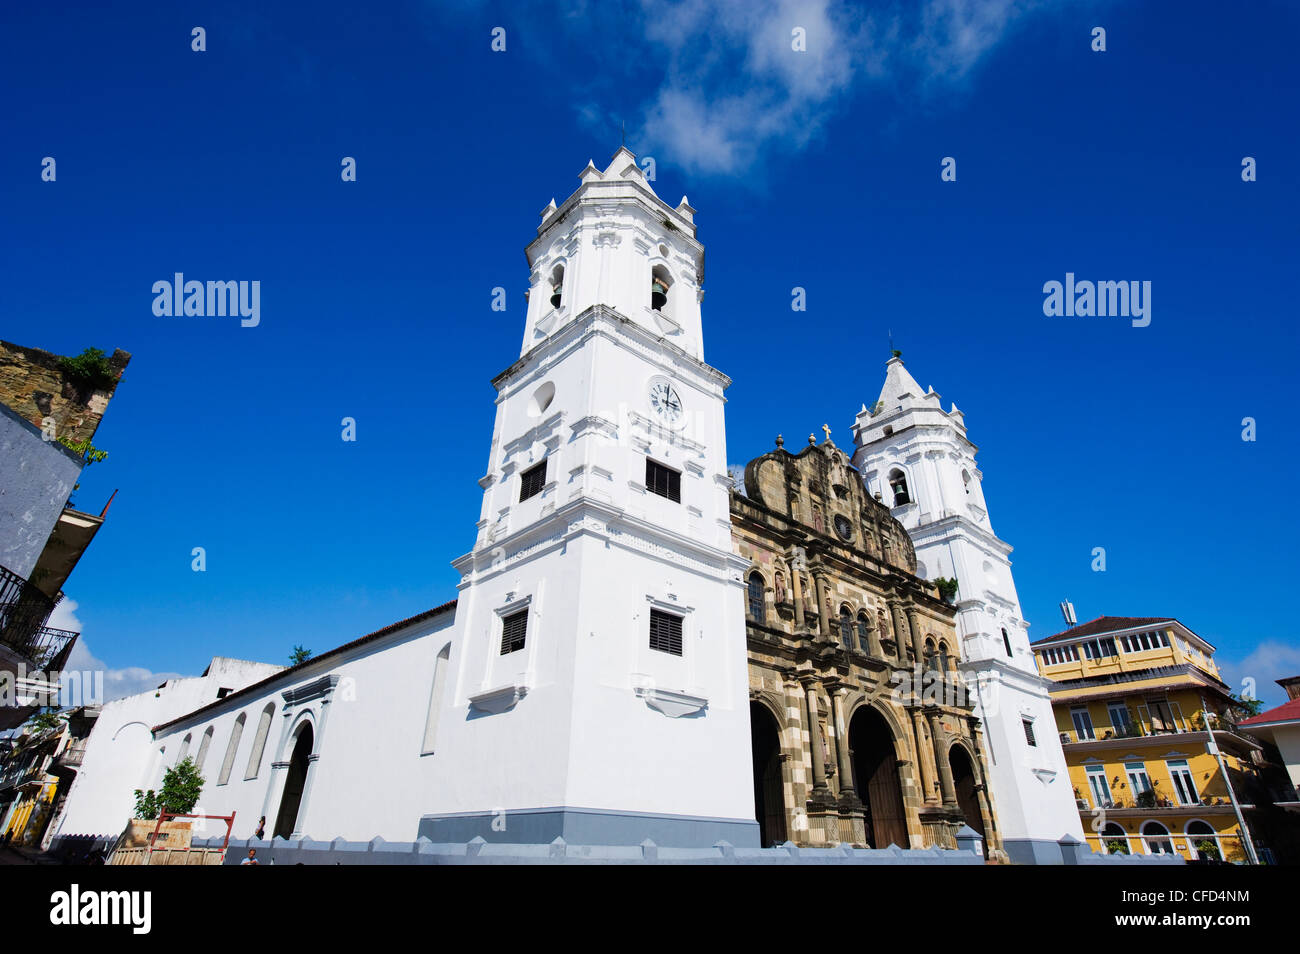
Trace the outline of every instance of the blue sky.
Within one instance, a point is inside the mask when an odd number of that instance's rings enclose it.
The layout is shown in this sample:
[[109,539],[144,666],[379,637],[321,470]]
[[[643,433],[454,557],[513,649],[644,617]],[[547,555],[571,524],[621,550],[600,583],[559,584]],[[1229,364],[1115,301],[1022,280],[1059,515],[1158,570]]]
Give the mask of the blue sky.
[[[319,652],[455,596],[451,560],[471,547],[492,425],[492,377],[518,356],[527,275],[523,251],[549,198],[569,195],[589,157],[604,167],[626,122],[629,148],[656,159],[658,193],[672,204],[688,193],[707,252],[705,357],[734,379],[728,406],[729,458],[737,464],[828,423],[844,444],[857,409],[878,395],[892,334],[914,376],[963,408],[979,456],[995,531],[1013,545],[1016,580],[1033,639],[1059,630],[1058,600],[1072,598],[1080,615],[1174,615],[1215,644],[1233,682],[1252,676],[1266,701],[1281,699],[1271,679],[1300,672],[1294,628],[1296,423],[1289,410],[1296,346],[1298,20],[1295,6],[934,0],[911,5],[792,2],[529,5],[404,3],[382,6],[261,4],[8,5],[0,33],[0,77],[6,96],[0,199],[4,214],[0,338],[63,353],[122,347],[135,355],[95,441],[110,457],[86,472],[75,504],[93,512],[119,487],[108,522],[66,588],[85,646],[121,690],[201,669],[214,653],[280,662],[298,642]],[[260,280],[262,322],[153,316],[151,285],[179,270],[192,278]],[[1043,316],[1043,283],[1078,278],[1152,281],[1152,322]],[[791,287],[807,288],[808,312],[790,312]],[[340,182],[341,157],[357,158],[358,181]],[[808,52],[790,50],[791,26],[806,28]],[[957,182],[940,182],[942,157],[957,158]],[[1242,157],[1257,158],[1258,182],[1241,181]],[[42,157],[57,159],[57,182],[40,181]],[[191,51],[191,27],[207,29],[207,52]],[[340,440],[342,417],[357,419],[358,441]],[[190,571],[194,546],[206,548],[207,572]],[[506,312],[489,309],[496,285],[508,289]],[[1107,29],[1105,53],[1090,50],[1093,27]],[[1242,441],[1242,418],[1257,419],[1258,440]],[[489,49],[496,26],[506,29],[506,52]],[[1106,547],[1107,571],[1090,569],[1097,546]]]

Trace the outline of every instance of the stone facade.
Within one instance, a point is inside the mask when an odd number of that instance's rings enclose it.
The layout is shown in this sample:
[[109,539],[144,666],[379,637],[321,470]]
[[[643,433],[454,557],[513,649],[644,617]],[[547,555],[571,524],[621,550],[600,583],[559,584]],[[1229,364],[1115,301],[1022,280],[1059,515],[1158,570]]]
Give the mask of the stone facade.
[[[92,438],[115,390],[89,390],[68,379],[59,367],[60,356],[42,350],[0,341],[0,401],[39,429],[48,417],[54,418],[56,436],[78,441]],[[130,360],[130,353],[117,349],[108,359],[110,367],[119,376]]]
[[940,599],[935,587],[915,576],[916,558],[907,532],[883,504],[870,498],[848,455],[825,438],[792,455],[782,445],[745,466],[744,492],[731,495],[734,546],[746,561],[748,665],[757,810],[765,845],[790,841],[810,847],[838,843],[884,848],[893,843],[905,848],[956,847],[956,833],[967,824],[984,835],[991,854],[1000,854],[998,827],[987,789],[982,731],[961,686],[953,608]]

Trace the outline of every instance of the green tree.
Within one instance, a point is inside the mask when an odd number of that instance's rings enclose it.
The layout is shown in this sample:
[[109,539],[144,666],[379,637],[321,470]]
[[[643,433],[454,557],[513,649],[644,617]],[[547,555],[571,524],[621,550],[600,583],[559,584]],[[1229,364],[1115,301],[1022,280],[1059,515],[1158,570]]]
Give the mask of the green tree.
[[156,819],[161,811],[173,814],[189,814],[197,803],[204,785],[204,780],[191,759],[187,758],[165,772],[161,788],[157,793],[153,790],[134,790],[136,801],[135,809],[136,817],[146,819]]
[[30,729],[32,736],[38,735],[61,726],[63,721],[56,712],[41,712],[29,719],[26,724]]
[[299,644],[294,647],[289,657],[291,665],[298,665],[307,661],[312,657],[312,651]]

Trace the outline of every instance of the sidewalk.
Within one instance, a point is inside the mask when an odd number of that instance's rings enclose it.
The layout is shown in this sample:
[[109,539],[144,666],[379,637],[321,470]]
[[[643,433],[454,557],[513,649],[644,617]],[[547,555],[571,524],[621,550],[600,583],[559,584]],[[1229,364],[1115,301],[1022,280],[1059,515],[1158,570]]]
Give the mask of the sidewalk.
[[34,864],[49,865],[61,864],[56,858],[43,852],[36,851],[26,848],[11,846],[7,848],[0,847],[0,866],[12,865],[13,866]]

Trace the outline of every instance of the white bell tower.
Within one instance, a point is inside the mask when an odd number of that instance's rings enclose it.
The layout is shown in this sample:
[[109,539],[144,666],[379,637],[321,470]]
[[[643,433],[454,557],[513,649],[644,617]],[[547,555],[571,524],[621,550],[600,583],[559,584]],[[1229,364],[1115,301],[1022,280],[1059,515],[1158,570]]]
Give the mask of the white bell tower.
[[731,542],[723,407],[728,378],[702,361],[700,306],[704,254],[687,201],[671,208],[658,198],[629,151],[621,148],[603,173],[588,163],[577,191],[558,207],[552,199],[527,254],[531,273],[522,355],[495,379],[497,410],[474,549],[453,563],[462,576],[446,686],[433,692],[427,745],[435,779],[419,832],[436,841],[486,841],[638,844],[647,837],[662,845],[758,844],[752,781],[742,569]]
[[[1061,863],[1058,840],[1067,833],[1082,841],[1082,829],[1049,698],[1048,683],[1038,675],[1011,570],[1010,547],[993,533],[981,487],[982,475],[975,463],[976,447],[967,437],[964,416],[954,403],[945,413],[935,390],[922,391],[897,354],[887,362],[885,382],[876,405],[859,413],[854,428],[856,450],[853,458],[870,492],[884,501],[909,531],[918,558],[918,574],[928,579],[957,578],[957,629],[962,641],[962,670],[978,697],[976,713],[983,720],[990,753],[989,775],[1005,849],[1014,862]],[[1029,721],[1036,744],[1030,746],[1024,722]]]

